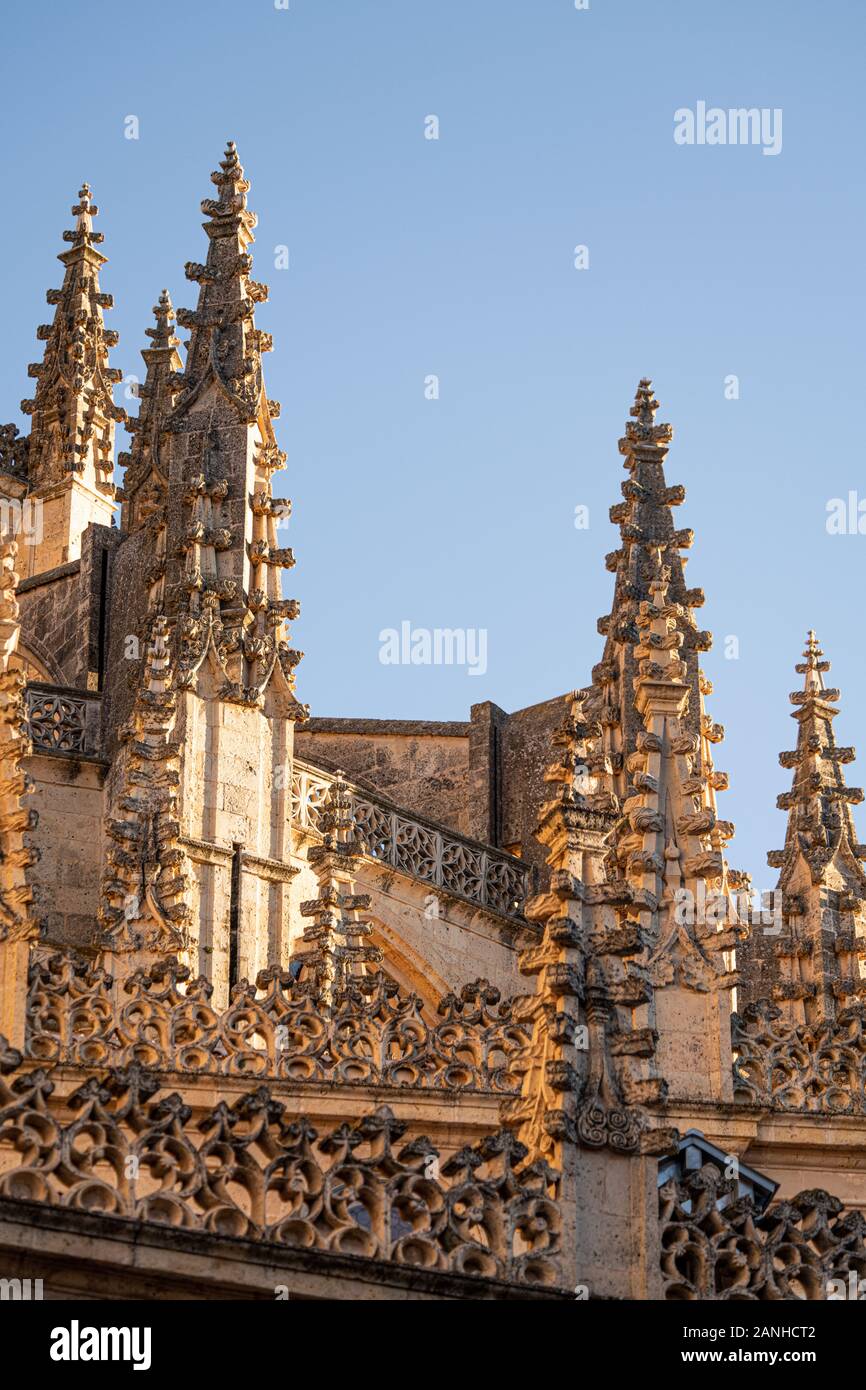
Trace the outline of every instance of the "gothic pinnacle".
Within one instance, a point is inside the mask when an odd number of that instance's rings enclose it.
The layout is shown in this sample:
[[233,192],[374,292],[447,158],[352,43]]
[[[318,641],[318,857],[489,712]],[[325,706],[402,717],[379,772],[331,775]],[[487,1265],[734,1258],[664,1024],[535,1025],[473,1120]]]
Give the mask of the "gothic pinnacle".
[[158,615],[153,624],[131,713],[119,734],[122,750],[116,768],[118,778],[105,825],[108,842],[102,877],[102,902],[98,917],[105,932],[104,946],[113,955],[142,951],[158,959],[181,954],[187,947],[187,930],[192,916],[189,901],[189,861],[179,840],[180,826],[178,817],[179,745],[173,738],[177,704],[166,617]]
[[795,665],[804,685],[789,695],[798,729],[796,749],[780,753],[780,764],[793,772],[792,789],[777,798],[777,807],[788,815],[784,849],[767,854],[768,865],[780,870],[778,882],[785,932],[775,941],[771,991],[798,1023],[812,1023],[834,1015],[849,999],[861,997],[866,990],[859,967],[862,924],[866,913],[866,876],[859,861],[866,857],[866,845],[858,845],[850,807],[864,800],[861,789],[846,786],[842,766],[855,760],[854,748],[837,746],[831,723],[838,713],[839,690],[825,687],[824,676],[830,667],[813,630],[808,632],[802,661]]
[[199,287],[196,309],[177,309],[175,322],[190,331],[184,371],[171,373],[167,381],[177,396],[165,425],[183,506],[171,520],[166,549],[166,599],[170,611],[182,613],[179,685],[183,688],[191,681],[212,638],[225,675],[219,698],[256,706],[273,677],[286,713],[297,718],[304,712],[294,697],[294,668],[302,655],[288,644],[285,620],[297,615],[297,602],[282,599],[281,571],[295,564],[291,548],[280,545],[276,526],[288,513],[288,502],[272,496],[271,475],[286,464],[273,430],[280,406],[266,396],[262,358],[272,345],[271,336],[255,327],[255,307],[267,299],[267,287],[251,278],[255,215],[246,207],[249,186],[233,142],[229,141],[218,169],[210,175],[219,196],[201,201],[208,244],[206,263],[187,262],[184,273]]
[[[625,432],[618,445],[629,477],[622,485],[623,501],[610,508],[610,520],[619,527],[621,546],[607,557],[607,565],[616,575],[612,612],[599,620],[599,630],[606,639],[603,661],[594,669],[595,712],[608,727],[620,726],[624,755],[634,751],[633,740],[640,726],[632,709],[636,679],[662,664],[689,689],[686,721],[696,737],[702,734],[698,654],[711,648],[711,634],[698,629],[691,612],[704,602],[702,590],[685,588],[683,551],[693,544],[693,531],[675,528],[671,510],[685,500],[685,489],[680,485],[667,485],[663,464],[674,433],[670,424],[655,422],[659,406],[649,378],[640,379]],[[650,631],[645,606],[655,605],[661,594],[665,621],[673,621],[673,631]]]
[[703,887],[725,896],[731,883],[724,850],[734,827],[716,815],[716,794],[727,782],[714,768],[710,745],[721,740],[723,731],[704,712],[704,693],[710,688],[699,667],[699,654],[711,646],[711,634],[698,629],[691,611],[703,601],[702,592],[686,589],[681,552],[692,545],[693,532],[675,528],[671,510],[685,499],[684,487],[667,485],[663,465],[674,432],[669,424],[655,422],[659,407],[649,378],[640,380],[620,448],[629,477],[622,485],[623,501],[611,509],[611,521],[619,527],[622,546],[607,559],[616,576],[612,612],[598,624],[606,640],[602,661],[595,667],[586,715],[597,730],[588,760],[596,776],[598,792],[606,792],[618,811],[609,872],[627,885],[631,903],[625,916],[658,936],[649,963],[658,982],[676,980],[709,988],[730,988],[735,976],[714,958],[736,945],[737,931],[721,932],[705,945],[700,926],[687,939],[673,918],[684,892],[696,901]]
[[173,326],[175,319],[175,313],[169,293],[167,289],[163,289],[160,294],[158,302],[153,308],[153,313],[156,320],[156,327],[149,327],[145,329],[146,336],[151,337],[153,348],[178,347],[180,340],[173,334]]
[[25,843],[24,834],[34,830],[38,822],[38,812],[27,807],[21,798],[34,790],[34,784],[22,767],[22,760],[31,752],[24,699],[25,676],[15,663],[20,634],[20,617],[16,593],[18,582],[16,567],[17,543],[6,533],[0,536],[0,940],[25,941],[38,939],[39,929],[32,908],[32,889],[27,872],[38,860],[38,853]]
[[[167,420],[172,411],[176,394],[175,375],[183,365],[178,351],[179,341],[173,331],[174,311],[168,291],[163,289],[153,310],[155,325],[144,330],[151,343],[141,351],[147,369],[145,382],[132,387],[141,404],[138,416],[126,420],[126,428],[133,437],[132,449],[119,455],[118,464],[126,469],[122,493],[123,509],[121,522],[123,531],[137,530],[164,505],[168,486],[167,462],[163,458]],[[163,594],[164,559],[160,559],[155,567],[161,572],[148,575],[152,602],[160,606]]]
[[257,220],[245,203],[249,186],[232,141],[228,143],[220,168],[210,175],[219,192],[219,199],[203,199],[201,209],[208,220],[203,224],[209,240],[206,264],[186,262],[185,276],[200,285],[197,309],[178,309],[176,316],[178,325],[191,331],[185,371],[175,382],[182,392],[178,406],[180,412],[191,404],[211,380],[242,421],[252,424],[265,415],[269,421],[278,417],[279,407],[264,396],[261,354],[271,348],[270,336],[255,329],[255,305],[268,299],[267,286],[251,279],[253,230]]
[[828,865],[839,850],[847,849],[852,861],[866,856],[859,853],[849,807],[863,801],[863,791],[845,786],[842,766],[855,760],[854,748],[836,746],[832,723],[838,713],[839,689],[825,687],[823,676],[830,670],[830,662],[825,660],[814,631],[809,630],[802,658],[795,668],[803,677],[803,688],[791,693],[790,700],[794,707],[792,716],[798,723],[797,748],[780,754],[780,765],[794,771],[792,790],[777,797],[777,806],[790,814],[785,849],[768,854],[769,865],[781,868],[780,887],[786,887],[792,875],[798,851],[802,852],[808,863],[815,883],[822,882]]
[[334,1007],[356,977],[365,975],[367,965],[379,964],[383,958],[383,950],[367,943],[372,931],[372,924],[357,915],[370,909],[370,895],[354,892],[354,877],[365,846],[357,831],[351,792],[339,770],[335,774],[324,803],[321,822],[323,837],[321,844],[310,846],[307,857],[319,882],[318,898],[300,903],[300,916],[314,920],[304,928],[303,939],[308,949],[292,956],[292,963],[299,967],[302,980],[309,984],[314,997],[326,1008]]
[[108,349],[117,343],[118,334],[104,328],[103,311],[112,307],[112,297],[100,291],[98,275],[107,258],[94,248],[104,240],[102,234],[93,231],[93,218],[99,213],[86,182],[79,191],[79,201],[71,207],[76,227],[63,233],[63,240],[71,246],[57,256],[66,269],[61,289],[47,291],[47,301],[56,308],[54,322],[38,327],[37,338],[46,343],[43,362],[31,364],[27,373],[38,381],[34,399],[22,401],[21,410],[33,417],[29,449],[29,476],[34,487],[62,482],[70,473],[89,474],[93,487],[112,496],[113,445],[114,423],[125,418],[124,412],[113,404],[112,389],[123,373],[108,366]]

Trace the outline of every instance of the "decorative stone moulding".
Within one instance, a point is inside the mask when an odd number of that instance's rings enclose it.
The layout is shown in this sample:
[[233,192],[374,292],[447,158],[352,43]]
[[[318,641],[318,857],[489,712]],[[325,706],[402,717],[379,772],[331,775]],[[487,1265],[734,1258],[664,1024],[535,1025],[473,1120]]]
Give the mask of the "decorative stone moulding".
[[[349,784],[353,817],[359,838],[365,842],[365,853],[398,871],[500,915],[522,920],[525,903],[532,890],[533,868],[514,857],[411,816],[383,799]],[[292,785],[292,818],[298,828],[320,834],[322,809],[333,781],[327,773],[295,760]]]
[[88,1067],[139,1064],[156,1070],[215,1075],[277,1078],[288,1081],[451,1091],[515,1092],[520,1079],[510,1071],[512,1059],[527,1042],[529,1029],[514,1019],[511,1004],[501,1003],[498,990],[481,980],[441,999],[435,1025],[423,1020],[419,997],[401,995],[396,984],[381,972],[356,979],[336,1000],[333,1009],[323,1009],[308,985],[276,967],[260,973],[255,987],[244,980],[233,989],[230,1007],[220,1014],[209,1005],[213,987],[205,978],[189,981],[189,971],[173,962],[134,972],[123,984],[127,1001],[116,1005],[112,978],[83,959],[38,948],[32,952],[27,1017],[26,1054],[31,1059]]
[[30,684],[25,691],[27,722],[34,751],[75,756],[95,756],[97,752],[100,700],[39,684]]
[[736,1182],[726,1180],[715,1166],[706,1165],[682,1181],[670,1181],[659,1189],[663,1276],[666,1300],[703,1301],[730,1300],[825,1300],[834,1296],[846,1297],[851,1274],[859,1281],[866,1273],[866,1218],[859,1212],[845,1211],[840,1200],[821,1190],[804,1191],[791,1200],[775,1203],[759,1214],[752,1198],[737,1198]]
[[[230,1107],[223,1101],[195,1123],[182,1093],[163,1094],[158,1079],[136,1065],[89,1079],[67,1098],[62,1119],[52,1100],[53,1080],[41,1069],[0,1079],[0,1197],[222,1236],[369,1259],[520,1284],[559,1287],[560,1214],[556,1198],[558,1175],[545,1164],[524,1165],[526,1150],[509,1131],[500,1131],[460,1150],[439,1167],[437,1150],[421,1135],[400,1146],[407,1127],[385,1106],[321,1135],[303,1115],[289,1114],[264,1085],[245,1094]],[[2,1040],[3,1070],[14,1073],[21,1059]]]
[[784,1111],[804,1111],[829,1115],[866,1115],[866,1006],[859,1003],[843,1010],[837,1017],[814,1024],[793,1025],[780,1007],[764,998],[745,1006],[742,1013],[732,1015],[735,1097],[742,1102]]

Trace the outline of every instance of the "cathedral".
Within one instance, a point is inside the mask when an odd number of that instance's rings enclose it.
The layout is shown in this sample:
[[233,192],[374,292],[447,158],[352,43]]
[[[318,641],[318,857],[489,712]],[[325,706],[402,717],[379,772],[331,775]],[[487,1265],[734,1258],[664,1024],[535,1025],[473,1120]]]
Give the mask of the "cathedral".
[[[734,828],[717,802],[727,785],[701,657],[712,641],[697,619],[705,596],[684,577],[694,533],[674,520],[686,492],[664,473],[672,437],[648,379],[639,381],[622,440],[621,499],[612,506],[611,601],[592,668],[574,654],[580,687],[518,712],[477,703],[463,722],[315,717],[306,706],[291,629],[300,607],[282,588],[295,557],[277,535],[292,507],[273,487],[285,463],[262,362],[273,341],[255,322],[268,288],[253,278],[254,215],[238,151],[229,142],[202,206],[206,241],[184,273],[199,289],[192,309],[160,292],[146,333],[137,415],[118,408],[97,208],[85,183],[74,206],[33,378],[29,433],[0,427],[0,1257],[3,1288],[57,1299],[820,1300],[844,1298],[866,1273],[866,844],[858,843],[844,771],[855,755],[833,732],[840,701],[815,633],[808,632],[791,701],[795,729],[775,793],[788,821],[784,845],[767,856],[778,887],[760,904],[727,857]],[[117,426],[129,432],[129,450],[115,454]]]

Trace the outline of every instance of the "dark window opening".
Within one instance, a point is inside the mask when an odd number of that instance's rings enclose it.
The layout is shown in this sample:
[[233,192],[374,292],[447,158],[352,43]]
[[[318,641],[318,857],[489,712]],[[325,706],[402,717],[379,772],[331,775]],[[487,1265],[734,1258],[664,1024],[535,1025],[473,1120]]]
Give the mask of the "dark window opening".
[[231,873],[230,898],[229,946],[229,984],[230,990],[238,983],[240,970],[239,947],[239,938],[241,914],[241,893],[243,845],[236,842],[233,846]]

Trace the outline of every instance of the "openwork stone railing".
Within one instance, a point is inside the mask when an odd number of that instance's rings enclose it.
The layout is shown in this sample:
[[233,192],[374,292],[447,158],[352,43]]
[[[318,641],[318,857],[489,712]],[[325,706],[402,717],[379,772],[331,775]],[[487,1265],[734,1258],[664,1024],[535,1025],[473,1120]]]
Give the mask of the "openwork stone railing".
[[[289,1115],[264,1086],[246,1093],[230,1107],[223,1102],[191,1124],[191,1109],[178,1092],[159,1096],[159,1081],[136,1065],[89,1079],[65,1100],[63,1119],[51,1099],[55,1087],[42,1069],[0,1081],[0,1196],[229,1237],[393,1262],[399,1265],[551,1287],[557,1286],[561,1220],[556,1198],[558,1175],[544,1163],[521,1167],[527,1151],[509,1131],[500,1131],[438,1165],[438,1153],[423,1136],[395,1149],[406,1128],[386,1106],[321,1136],[304,1116]],[[7,1072],[18,1066],[20,1056],[7,1050],[1,1068]]]
[[34,682],[28,685],[25,693],[27,719],[33,748],[37,751],[76,757],[97,755],[99,745],[99,729],[101,697],[97,694]]
[[683,1180],[670,1182],[659,1188],[663,1275],[667,1300],[820,1300],[850,1297],[850,1285],[866,1275],[866,1218],[859,1212],[844,1211],[840,1201],[821,1190],[804,1191],[789,1201],[775,1203],[758,1216],[751,1199],[737,1199],[736,1182],[726,1180],[717,1168],[708,1165]]
[[795,1026],[786,1020],[778,1007],[765,999],[748,1005],[732,1018],[732,1043],[734,1051],[734,1087],[737,1100],[782,1110],[795,1110],[826,1114],[866,1114],[866,1006],[857,1004],[842,1011],[834,1022]]
[[[521,918],[525,901],[532,890],[532,868],[512,856],[450,831],[445,831],[423,818],[410,815],[385,799],[350,784],[356,826],[371,856],[401,872],[505,916]],[[293,773],[292,818],[303,829],[319,831],[322,806],[333,779],[320,770],[296,760]]]
[[311,1000],[308,987],[275,967],[260,973],[256,987],[244,982],[234,988],[230,1008],[219,1014],[209,1004],[213,986],[203,978],[188,982],[189,971],[177,965],[137,972],[124,982],[126,1001],[117,1006],[111,980],[103,970],[69,954],[48,955],[39,947],[31,962],[25,1051],[30,1058],[90,1067],[136,1063],[158,1070],[284,1079],[299,1083],[328,1081],[345,1084],[511,1093],[519,1089],[519,1077],[509,1070],[517,1052],[529,1042],[528,1027],[513,1020],[510,1004],[499,1003],[499,991],[482,980],[442,999],[436,1025],[424,1022],[418,997],[401,995],[396,984],[383,974],[361,977],[330,1011]]

